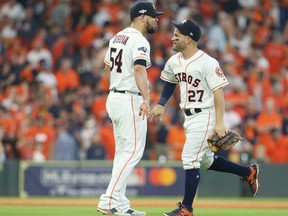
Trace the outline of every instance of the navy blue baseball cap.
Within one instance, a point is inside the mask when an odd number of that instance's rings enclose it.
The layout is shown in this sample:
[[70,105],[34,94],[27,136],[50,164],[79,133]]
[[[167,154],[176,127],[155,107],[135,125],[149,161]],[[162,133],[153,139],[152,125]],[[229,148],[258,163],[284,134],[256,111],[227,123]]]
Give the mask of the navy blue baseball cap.
[[194,21],[190,19],[186,19],[188,20],[185,20],[180,23],[174,22],[176,21],[171,21],[176,28],[184,35],[190,36],[195,42],[198,42],[201,36],[201,30],[198,24]]
[[131,7],[130,12],[130,16],[131,20],[136,17],[143,15],[147,15],[153,17],[155,17],[164,14],[164,12],[162,12],[156,11],[155,7],[152,2],[147,2],[139,1],[141,2],[137,2]]

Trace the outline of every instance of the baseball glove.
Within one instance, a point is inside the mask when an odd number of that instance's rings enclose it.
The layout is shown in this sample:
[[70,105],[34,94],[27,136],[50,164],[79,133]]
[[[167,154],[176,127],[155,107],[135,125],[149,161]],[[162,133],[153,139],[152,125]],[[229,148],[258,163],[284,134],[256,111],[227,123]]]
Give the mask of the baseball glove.
[[207,141],[208,145],[212,152],[216,152],[219,150],[228,150],[232,148],[235,144],[244,139],[243,137],[242,137],[237,133],[233,131],[228,131],[225,136],[224,136],[220,138],[218,134],[215,132],[208,137]]

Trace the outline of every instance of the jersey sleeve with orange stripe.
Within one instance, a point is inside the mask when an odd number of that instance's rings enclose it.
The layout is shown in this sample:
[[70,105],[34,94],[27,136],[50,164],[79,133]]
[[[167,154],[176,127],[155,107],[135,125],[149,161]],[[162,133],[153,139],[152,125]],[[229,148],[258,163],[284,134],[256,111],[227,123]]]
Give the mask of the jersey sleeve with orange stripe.
[[160,78],[164,81],[169,82],[175,84],[179,83],[178,82],[174,74],[172,64],[173,66],[173,59],[177,56],[175,55],[180,55],[178,54],[180,53],[176,54],[170,57],[168,61],[167,61],[163,70],[161,73]]
[[133,62],[135,62],[137,60],[145,60],[146,62],[146,68],[149,68],[151,66],[150,57],[150,46],[147,40],[146,39],[142,41],[140,40],[135,42],[134,46],[132,50]]
[[207,63],[203,65],[204,73],[205,78],[209,87],[212,92],[221,87],[223,87],[229,84],[219,64],[217,60],[207,55],[208,59]]

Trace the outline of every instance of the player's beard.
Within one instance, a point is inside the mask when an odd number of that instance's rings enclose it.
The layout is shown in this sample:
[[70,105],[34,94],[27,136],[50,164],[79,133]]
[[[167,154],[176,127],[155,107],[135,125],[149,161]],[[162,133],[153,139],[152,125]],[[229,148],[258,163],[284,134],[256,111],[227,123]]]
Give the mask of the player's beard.
[[154,26],[150,25],[149,24],[148,22],[147,25],[146,30],[148,34],[152,34],[156,32],[157,30],[157,26],[153,25]]

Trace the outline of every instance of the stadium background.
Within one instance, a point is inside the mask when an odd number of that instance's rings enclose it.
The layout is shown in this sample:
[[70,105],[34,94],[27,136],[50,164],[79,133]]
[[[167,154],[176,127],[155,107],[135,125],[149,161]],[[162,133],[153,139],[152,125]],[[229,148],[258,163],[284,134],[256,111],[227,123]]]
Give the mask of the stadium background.
[[[1,131],[0,160],[4,164],[0,176],[8,184],[3,184],[0,188],[6,194],[18,195],[18,169],[24,161],[42,162],[71,160],[76,161],[112,160],[114,152],[113,131],[105,110],[105,102],[108,90],[103,71],[103,59],[109,39],[119,30],[129,25],[129,7],[133,1],[127,0],[122,1],[108,0],[99,1],[57,0],[29,0],[23,1],[5,0],[0,2],[0,89],[0,127]],[[152,67],[148,69],[148,76],[151,83],[151,106],[156,103],[162,86],[159,75],[166,61],[173,52],[171,48],[171,38],[173,31],[170,20],[181,21],[186,18],[195,19],[201,26],[203,34],[198,47],[219,60],[223,70],[230,83],[225,89],[226,106],[225,121],[227,128],[238,131],[247,139],[228,152],[219,152],[234,161],[246,164],[255,160],[283,174],[283,179],[287,179],[281,168],[286,167],[288,160],[288,71],[287,47],[288,35],[287,29],[288,1],[246,0],[193,0],[187,1],[175,0],[161,1],[154,1],[158,10],[166,12],[159,19],[159,31],[154,35],[150,35]],[[182,128],[183,114],[178,105],[179,98],[176,93],[168,103],[164,123],[149,123],[147,143],[143,160],[153,161],[163,163],[167,161],[179,161],[182,147],[185,138]],[[8,185],[13,178],[17,180],[15,184]],[[162,177],[161,184],[168,182]],[[287,189],[281,192],[287,195]]]

